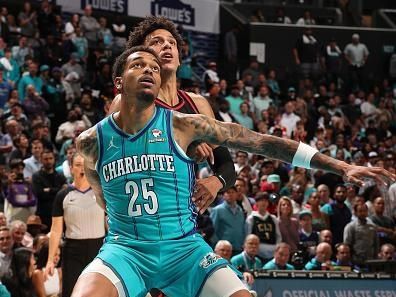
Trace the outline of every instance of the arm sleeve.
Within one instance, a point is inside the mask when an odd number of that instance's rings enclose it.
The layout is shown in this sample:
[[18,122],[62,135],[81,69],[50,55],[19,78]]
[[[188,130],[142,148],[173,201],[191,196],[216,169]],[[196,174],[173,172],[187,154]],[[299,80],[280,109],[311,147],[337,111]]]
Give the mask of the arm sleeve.
[[223,185],[222,191],[223,191],[234,185],[236,180],[236,175],[233,161],[231,157],[230,153],[227,148],[219,146],[213,150],[214,158],[214,165],[210,165],[215,175],[219,178]]

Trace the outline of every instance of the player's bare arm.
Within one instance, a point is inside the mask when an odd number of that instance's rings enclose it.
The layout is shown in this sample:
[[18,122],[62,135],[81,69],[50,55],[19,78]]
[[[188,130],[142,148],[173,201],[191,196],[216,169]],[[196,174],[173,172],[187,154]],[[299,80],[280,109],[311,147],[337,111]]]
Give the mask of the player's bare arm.
[[92,127],[79,135],[76,141],[77,150],[84,158],[84,171],[88,181],[90,184],[95,194],[98,205],[105,210],[105,203],[100,181],[100,178],[96,171],[95,166],[96,162],[98,158],[98,146],[96,134],[96,127]]
[[[174,125],[176,131],[180,129],[185,133],[187,138],[183,140],[183,136],[176,137],[177,141],[179,140],[181,145],[187,145],[183,142],[194,141],[204,141],[215,144],[266,156],[273,159],[277,159],[291,164],[299,146],[298,142],[289,139],[281,138],[270,135],[257,133],[237,124],[221,122],[207,117],[203,115],[186,115],[178,113],[174,113]],[[392,174],[384,169],[379,167],[367,167],[350,165],[343,161],[337,160],[321,153],[315,153],[310,161],[310,167],[327,171],[343,176],[345,181],[361,186],[366,178],[373,178],[381,185],[389,186],[391,181],[396,181],[396,175]]]

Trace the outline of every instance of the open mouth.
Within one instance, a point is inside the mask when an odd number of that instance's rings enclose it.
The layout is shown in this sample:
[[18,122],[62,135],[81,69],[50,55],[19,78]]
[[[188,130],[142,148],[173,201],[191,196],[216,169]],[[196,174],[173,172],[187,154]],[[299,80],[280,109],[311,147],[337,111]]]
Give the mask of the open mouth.
[[165,53],[161,55],[161,60],[171,60],[173,57],[174,56],[170,53]]
[[140,78],[138,82],[141,84],[148,86],[150,86],[154,85],[155,81],[154,80],[151,76],[145,76],[141,78]]

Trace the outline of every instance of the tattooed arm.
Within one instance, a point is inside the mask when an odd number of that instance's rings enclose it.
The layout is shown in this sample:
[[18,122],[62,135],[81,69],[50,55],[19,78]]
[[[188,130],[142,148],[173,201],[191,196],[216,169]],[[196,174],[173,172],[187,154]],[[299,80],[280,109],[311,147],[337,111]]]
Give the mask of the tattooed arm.
[[95,126],[81,133],[78,137],[76,141],[76,145],[78,153],[82,155],[84,159],[84,171],[88,181],[90,184],[95,194],[97,203],[105,210],[105,203],[101,186],[100,178],[96,171],[95,166],[96,162],[98,158],[98,146],[96,134],[96,128]]
[[[291,164],[298,147],[299,143],[295,141],[265,134],[261,134],[250,130],[238,124],[221,122],[202,115],[187,115],[174,112],[174,124],[176,141],[180,144],[182,148],[192,141],[204,141],[215,144],[266,156],[273,159],[277,159]],[[363,184],[365,178],[373,178],[382,185],[389,185],[390,180],[396,181],[396,176],[381,168],[376,167],[372,168],[350,165],[343,161],[338,160],[318,152],[312,157],[310,165],[313,168],[320,169],[334,173],[343,176],[345,181],[351,182],[360,186]],[[180,135],[177,131],[181,131]]]

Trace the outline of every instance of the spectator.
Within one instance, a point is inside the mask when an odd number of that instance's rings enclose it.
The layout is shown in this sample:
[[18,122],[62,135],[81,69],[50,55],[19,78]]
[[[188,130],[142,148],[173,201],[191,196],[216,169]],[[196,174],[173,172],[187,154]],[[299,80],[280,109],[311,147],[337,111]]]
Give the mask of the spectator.
[[75,29],[78,27],[80,27],[80,19],[79,14],[73,14],[70,20],[70,21],[65,24],[65,32],[67,37],[72,40],[76,35],[75,33]]
[[72,181],[72,177],[70,169],[71,160],[74,155],[76,152],[76,148],[74,144],[69,144],[66,148],[66,160],[63,161],[60,165],[56,167],[56,171],[59,173],[64,175],[66,179],[68,184],[70,184]]
[[333,202],[333,201],[330,197],[330,191],[328,186],[324,184],[320,184],[317,188],[317,191],[319,195],[320,201],[320,205],[322,205]]
[[278,99],[281,93],[280,87],[276,77],[276,71],[273,69],[271,69],[268,73],[268,77],[267,84],[268,86],[271,90],[276,99]]
[[29,85],[33,85],[38,95],[41,95],[43,85],[43,81],[39,75],[38,77],[38,66],[37,62],[31,62],[29,66],[29,73],[21,78],[18,84],[18,92],[22,103],[26,98],[27,92],[27,88]]
[[282,117],[280,121],[280,124],[285,127],[286,127],[286,133],[289,138],[290,138],[292,132],[296,126],[297,122],[301,120],[299,116],[294,113],[295,107],[294,103],[290,101],[285,104],[285,111],[282,115]]
[[206,91],[209,91],[209,87],[214,83],[219,83],[220,80],[217,71],[217,64],[215,61],[211,61],[208,63],[208,67],[207,69],[203,74],[202,80],[204,81]]
[[395,249],[394,245],[387,243],[388,244],[383,244],[380,249],[378,256],[379,259],[387,261],[390,261],[395,259]]
[[344,242],[352,247],[353,252],[352,257],[354,263],[360,265],[364,265],[366,259],[367,260],[374,259],[378,252],[378,240],[375,226],[367,221],[368,213],[368,208],[366,204],[355,204],[354,209],[357,219],[351,222],[345,226],[344,233]]
[[344,271],[351,271],[356,266],[352,263],[351,258],[351,250],[349,245],[344,243],[341,243],[336,246],[337,253],[336,254],[336,266],[340,269]]
[[97,21],[92,15],[92,6],[90,5],[86,5],[84,9],[84,14],[81,18],[80,22],[80,26],[84,35],[87,39],[89,48],[95,48],[97,44],[98,30],[99,32],[100,27],[99,23]]
[[111,53],[113,42],[113,36],[111,31],[107,26],[107,19],[104,17],[100,17],[99,20],[99,26],[98,35],[99,43],[104,47],[106,51],[108,56],[110,56],[113,54]]
[[12,47],[12,56],[16,61],[18,64],[20,68],[24,65],[26,58],[30,56],[31,58],[33,55],[33,50],[27,42],[27,38],[25,36],[21,36],[18,41],[18,45]]
[[287,263],[290,257],[290,251],[291,253],[290,246],[286,243],[283,242],[278,244],[277,243],[274,254],[274,258],[267,262],[263,267],[263,269],[268,270],[295,270],[294,266],[290,264]]
[[23,5],[23,9],[18,15],[18,21],[21,28],[21,34],[29,38],[36,38],[38,33],[37,28],[38,23],[37,22],[37,15],[36,11],[33,11],[31,3],[29,1],[25,1]]
[[312,256],[315,254],[315,249],[319,242],[319,237],[317,232],[313,231],[312,224],[312,214],[310,211],[306,210],[302,210],[299,214],[299,223],[300,227],[299,234],[299,242],[303,244],[304,249]]
[[289,197],[284,196],[279,199],[278,205],[278,210],[279,228],[281,233],[282,241],[290,246],[290,250],[291,254],[297,251],[297,246],[299,242],[299,224],[296,218],[292,216],[293,214],[292,203]]
[[34,292],[34,287],[32,282],[32,278],[33,272],[35,268],[35,260],[34,255],[32,250],[24,247],[15,250],[12,257],[11,264],[11,274],[6,276],[2,278],[2,282],[6,287],[10,293],[14,297],[36,297],[36,294]]
[[36,172],[40,169],[42,165],[41,162],[41,155],[43,151],[43,145],[42,141],[38,139],[35,139],[31,141],[31,157],[28,158],[23,160],[23,162],[25,165],[23,172],[24,179],[30,182],[33,175]]
[[5,226],[1,226],[3,227],[0,227],[0,279],[4,279],[3,278],[11,273],[11,263],[13,252],[12,248],[13,244],[11,233],[9,228]]
[[300,72],[300,85],[302,84],[302,80],[306,78],[317,79],[319,75],[320,70],[319,59],[319,44],[317,40],[313,35],[312,29],[310,27],[306,27],[303,32],[303,34],[297,41],[293,51],[295,62]]
[[333,270],[333,266],[335,266],[335,262],[334,262],[330,260],[332,253],[332,249],[330,245],[327,243],[323,242],[318,245],[316,249],[316,256],[305,265],[304,270]]
[[119,15],[117,15],[112,23],[112,28],[111,26],[113,37],[114,35],[113,51],[113,55],[117,55],[123,50],[125,46],[128,33],[127,29],[126,31],[126,26]]
[[312,16],[310,11],[309,10],[305,10],[303,16],[301,17],[297,20],[296,25],[303,26],[308,26],[315,25],[316,23],[315,19]]
[[250,215],[253,210],[253,207],[256,201],[252,198],[247,196],[248,192],[248,186],[245,180],[246,179],[240,178],[242,177],[237,177],[235,184],[235,186],[237,190],[239,195],[237,201],[238,205],[243,209],[245,216],[246,217]]
[[218,106],[218,110],[219,111],[215,112],[215,118],[220,121],[227,122],[231,122],[238,123],[234,116],[232,112],[230,112],[230,103],[225,99],[219,99]]
[[36,213],[40,218],[44,224],[48,226],[48,232],[51,227],[51,211],[57,192],[66,187],[66,179],[63,175],[56,172],[55,169],[55,157],[52,151],[46,150],[42,152],[41,157],[42,166],[40,170],[33,174],[32,181],[33,191],[37,198],[37,209]]
[[40,38],[47,38],[48,35],[53,33],[55,21],[55,16],[52,10],[52,4],[51,2],[50,4],[48,0],[42,0],[40,9],[37,14],[38,28],[40,34]]
[[61,68],[66,80],[67,81],[71,84],[73,89],[76,94],[77,98],[81,96],[80,88],[81,90],[81,84],[84,80],[85,74],[84,70],[80,64],[79,63],[80,59],[80,55],[78,53],[74,52],[75,53],[71,53],[69,61],[67,63],[63,64]]
[[47,101],[36,92],[34,85],[29,84],[26,88],[26,97],[23,103],[24,110],[30,121],[37,120],[39,120],[43,122],[48,122],[48,118],[46,116],[47,110],[49,109],[49,105]]
[[348,75],[349,79],[348,86],[347,90],[354,92],[358,90],[365,90],[365,66],[367,59],[369,55],[369,52],[365,44],[361,43],[359,34],[352,34],[352,42],[347,45],[344,50],[344,56],[347,61],[348,65]]
[[16,60],[12,57],[12,53],[10,48],[6,48],[4,52],[4,57],[0,57],[0,63],[3,70],[3,79],[8,82],[11,86],[13,88],[15,88],[16,84],[20,77],[20,68]]
[[251,16],[250,17],[250,22],[265,22],[265,18],[263,12],[261,8],[258,8],[253,11]]
[[307,203],[304,208],[308,208],[311,212],[312,216],[312,223],[313,231],[319,232],[324,229],[328,229],[329,227],[329,219],[327,215],[323,212],[320,209],[320,199],[319,195],[317,191],[313,191],[309,196]]
[[282,241],[281,234],[279,228],[279,223],[276,217],[272,215],[267,212],[267,208],[269,205],[269,194],[266,192],[258,192],[255,197],[256,201],[257,211],[253,211],[250,216],[247,217],[246,222],[246,234],[254,234],[258,236],[260,240],[259,255],[262,259],[267,260],[271,258],[274,252],[276,244]]
[[20,133],[19,135],[15,136],[13,140],[12,140],[14,147],[10,155],[10,162],[15,159],[19,159],[23,160],[30,157],[29,144],[29,139],[25,133]]
[[13,220],[10,224],[10,230],[13,242],[13,249],[24,247],[23,242],[24,237],[27,230],[27,226],[25,222],[18,220]]
[[77,153],[72,159],[71,170],[74,180],[73,184],[57,193],[56,197],[53,203],[52,220],[53,223],[51,229],[49,243],[49,251],[44,276],[53,276],[55,272],[55,259],[63,232],[65,230],[65,243],[62,252],[62,296],[70,296],[76,281],[82,271],[94,258],[97,254],[103,242],[103,238],[105,234],[105,216],[104,212],[96,202],[93,191],[88,182],[84,170],[84,159]]
[[[62,271],[59,267],[54,270],[54,274],[51,276],[44,277],[44,272],[48,257],[49,248],[49,244],[47,239],[43,244],[37,252],[37,259],[36,268],[33,273],[32,280],[34,285],[35,291],[38,297],[49,297],[60,296],[61,291],[62,275]],[[60,259],[60,249],[58,246],[54,259],[54,265],[56,268]]]
[[34,213],[36,204],[36,198],[32,191],[32,187],[30,183],[24,179],[23,171],[25,166],[24,162],[20,159],[13,159],[10,163],[11,172],[8,177],[8,184],[7,195],[4,207],[4,211],[8,222],[15,220],[20,220],[25,221],[30,215]]
[[210,217],[213,223],[214,228],[215,232],[213,239],[215,243],[219,240],[228,240],[232,244],[233,248],[233,254],[236,254],[242,251],[242,248],[245,237],[244,227],[244,223],[245,219],[242,208],[237,204],[237,200],[238,194],[236,187],[232,186],[224,192],[224,202],[221,204],[213,208]]
[[47,227],[44,223],[43,225],[42,222],[39,216],[34,215],[30,215],[26,220],[27,230],[22,241],[22,245],[29,248],[33,248],[34,237],[35,238],[41,234],[41,232],[47,229]]
[[255,234],[251,234],[246,236],[244,243],[244,249],[242,253],[238,254],[231,258],[230,262],[241,272],[248,272],[254,270],[260,269],[263,265],[259,257],[257,257],[260,243],[260,239]]
[[329,44],[325,47],[324,60],[324,64],[326,71],[327,80],[328,82],[332,82],[338,85],[341,72],[342,60],[342,52],[337,44],[336,40],[332,39]]
[[251,116],[250,108],[248,103],[244,102],[240,104],[240,112],[237,114],[233,114],[238,123],[247,128],[251,130],[253,130],[254,126],[254,122],[252,117]]
[[59,144],[63,143],[66,140],[71,139],[75,136],[75,132],[76,130],[83,131],[86,129],[85,123],[81,120],[78,119],[78,115],[76,111],[71,109],[68,113],[67,121],[61,124],[58,129],[55,139],[55,141]]
[[384,215],[385,207],[385,203],[384,198],[380,197],[374,198],[373,204],[374,214],[370,216],[370,220],[376,225],[380,245],[387,243],[396,243],[396,227],[395,223],[391,218]]
[[276,11],[276,16],[274,20],[275,23],[290,24],[292,23],[291,19],[287,16],[285,14],[284,8],[282,7],[278,7]]
[[319,237],[319,242],[326,242],[332,246],[333,246],[333,236],[331,230],[326,229],[321,231],[320,230]]
[[269,106],[273,104],[273,99],[269,97],[269,90],[267,86],[261,86],[259,89],[257,96],[253,99],[253,108],[255,116],[256,121],[261,120],[261,118],[262,112],[267,110]]
[[343,242],[344,234],[344,228],[351,220],[351,216],[352,216],[351,212],[345,203],[346,197],[346,185],[341,184],[335,187],[334,202],[325,204],[321,209],[321,211],[327,214],[329,218],[330,224],[330,229],[333,235],[333,245]]

